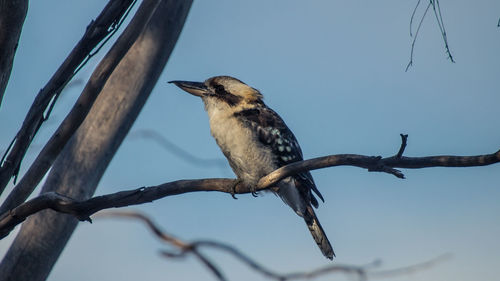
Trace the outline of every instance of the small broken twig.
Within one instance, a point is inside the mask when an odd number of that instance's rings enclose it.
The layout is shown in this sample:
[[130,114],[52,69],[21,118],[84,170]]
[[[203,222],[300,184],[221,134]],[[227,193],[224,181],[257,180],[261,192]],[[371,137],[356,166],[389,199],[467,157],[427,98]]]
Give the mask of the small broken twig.
[[399,150],[395,157],[397,158],[401,158],[407,145],[408,134],[400,134],[402,142]]

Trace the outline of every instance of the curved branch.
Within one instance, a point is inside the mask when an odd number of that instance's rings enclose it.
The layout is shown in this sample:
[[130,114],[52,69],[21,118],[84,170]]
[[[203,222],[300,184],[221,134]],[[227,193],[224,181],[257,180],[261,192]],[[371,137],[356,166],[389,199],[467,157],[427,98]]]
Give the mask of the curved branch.
[[494,164],[500,162],[500,149],[496,153],[474,156],[450,156],[446,155],[423,157],[411,157],[399,156],[399,153],[395,156],[384,158],[377,156],[368,156],[352,154],[343,154],[326,156],[293,163],[280,168],[271,173],[260,180],[257,189],[263,189],[273,185],[282,179],[294,174],[306,171],[336,166],[354,166],[368,169],[368,171],[385,172],[393,175],[399,178],[404,178],[404,173],[394,168],[410,168],[415,169],[433,167],[463,167],[482,166]]
[[329,265],[309,271],[297,272],[283,274],[278,273],[253,259],[237,249],[227,244],[215,241],[207,240],[198,240],[190,242],[186,242],[172,235],[162,231],[149,217],[138,212],[133,211],[125,212],[113,212],[107,211],[98,215],[101,217],[120,217],[136,219],[142,221],[159,239],[176,248],[179,252],[173,252],[162,251],[163,256],[171,258],[174,257],[182,257],[188,254],[192,254],[198,258],[214,275],[219,280],[227,280],[222,273],[208,257],[200,252],[200,248],[210,248],[226,252],[253,270],[270,279],[282,281],[301,279],[311,279],[332,273],[355,274],[359,280],[367,280],[369,276],[378,277],[390,277],[404,275],[425,269],[431,266],[450,257],[450,254],[443,255],[431,260],[422,263],[400,268],[385,270],[374,270],[371,268],[380,266],[381,263],[378,261],[365,265],[358,266],[354,265],[341,265],[339,264]]
[[[7,236],[13,228],[31,215],[45,209],[51,209],[63,213],[70,214],[81,220],[91,221],[90,216],[100,210],[112,208],[116,208],[147,203],[169,196],[192,192],[205,191],[215,191],[233,194],[243,194],[252,192],[252,187],[237,184],[237,180],[231,179],[215,178],[213,179],[182,180],[166,183],[160,185],[135,189],[91,198],[87,200],[79,201],[54,192],[45,193],[14,208],[0,216],[0,238]],[[399,178],[404,178],[403,173],[395,168],[458,167],[484,166],[500,162],[500,150],[492,154],[473,156],[446,156],[412,157],[398,156],[402,153],[401,148],[396,156],[385,158],[378,156],[368,156],[352,154],[343,154],[326,156],[297,162],[287,165],[276,170],[261,179],[255,190],[261,190],[271,188],[283,178],[305,171],[337,166],[354,166],[367,169],[369,171],[385,172],[394,175]]]

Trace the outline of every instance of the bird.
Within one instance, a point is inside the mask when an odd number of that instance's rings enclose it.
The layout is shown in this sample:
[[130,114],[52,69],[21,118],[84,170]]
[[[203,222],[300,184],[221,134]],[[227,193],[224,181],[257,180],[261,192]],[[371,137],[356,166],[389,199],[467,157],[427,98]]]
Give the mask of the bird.
[[[235,78],[228,76],[214,76],[202,82],[180,81],[169,81],[188,93],[201,98],[208,114],[211,134],[227,159],[231,168],[237,176],[237,182],[249,187],[254,193],[259,179],[281,167],[294,162],[303,160],[302,151],[296,138],[280,116],[264,103],[262,94],[256,89]],[[311,233],[316,243],[325,257],[332,260],[335,255],[334,251],[312,207],[318,208],[318,200],[314,197],[313,191],[324,203],[324,199],[317,188],[311,174],[307,171],[283,179],[271,190],[293,209],[297,215],[303,218]]]

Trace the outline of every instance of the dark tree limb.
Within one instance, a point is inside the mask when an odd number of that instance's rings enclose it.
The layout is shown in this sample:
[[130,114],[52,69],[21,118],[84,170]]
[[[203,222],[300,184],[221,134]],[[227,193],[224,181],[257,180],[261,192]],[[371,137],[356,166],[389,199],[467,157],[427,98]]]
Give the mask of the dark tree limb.
[[[96,212],[105,209],[122,207],[147,203],[164,197],[192,192],[205,191],[215,191],[233,194],[252,193],[251,186],[235,185],[237,181],[233,179],[218,179],[181,180],[162,184],[157,186],[145,187],[96,197],[81,201],[72,199],[57,193],[45,193],[5,213],[0,216],[0,237],[5,237],[12,229],[16,225],[20,223],[29,216],[44,209],[52,209],[59,212],[73,215],[80,220],[90,221],[90,216]],[[395,168],[458,167],[484,166],[500,162],[500,150],[492,154],[473,156],[441,156],[419,157],[404,157],[401,148],[396,156],[385,158],[378,156],[368,156],[352,154],[343,154],[326,156],[292,163],[276,170],[260,179],[256,190],[261,190],[271,188],[282,179],[301,172],[335,166],[354,166],[373,171],[388,173],[400,178],[404,178],[403,173]],[[402,137],[403,144],[407,138]]]
[[55,160],[66,144],[84,120],[98,96],[116,67],[120,62],[137,38],[141,33],[149,20],[159,0],[154,2],[149,9],[139,10],[135,17],[140,24],[133,26],[129,26],[128,31],[123,33],[102,60],[96,68],[80,96],[71,110],[43,148],[20,181],[2,204],[0,208],[0,214],[20,204],[26,200],[40,182],[52,165]]
[[131,211],[127,212],[122,211],[118,212],[106,211],[97,215],[100,217],[120,217],[136,219],[143,222],[152,231],[155,236],[168,245],[173,246],[175,252],[165,250],[161,252],[164,257],[171,258],[178,258],[191,254],[198,258],[213,274],[218,280],[222,281],[227,280],[222,272],[209,257],[201,252],[202,249],[215,249],[229,254],[256,272],[269,279],[281,281],[307,279],[307,280],[334,273],[353,274],[361,281],[366,280],[370,277],[390,277],[399,276],[416,272],[430,267],[450,257],[449,254],[440,256],[434,259],[421,263],[409,266],[394,269],[384,270],[374,270],[374,268],[380,266],[382,262],[376,261],[366,265],[359,266],[334,264],[308,271],[288,273],[284,274],[278,273],[260,263],[233,247],[227,244],[215,241],[207,240],[199,240],[187,242],[161,230],[149,217],[138,212]]
[[0,0],[0,107],[1,107],[3,96],[10,77],[14,59],[23,24],[27,13],[28,5],[29,0]]
[[[90,221],[90,216],[100,210],[111,208],[116,208],[147,203],[168,196],[176,195],[190,192],[205,191],[216,191],[230,193],[235,180],[231,179],[203,179],[199,180],[183,180],[171,182],[156,186],[146,187],[99,196],[86,200],[77,200],[60,194],[55,192],[47,192],[40,195],[3,214],[0,218],[0,237],[5,237],[15,225],[19,224],[29,216],[45,209],[51,209],[63,213],[70,214],[81,220]],[[238,190],[238,193],[249,193],[250,189],[245,190]]]
[[[115,31],[123,16],[129,9],[134,0],[110,0],[99,16],[89,24],[82,38],[77,44],[72,51],[59,68],[47,83],[39,92],[26,116],[22,126],[18,132],[7,150],[0,163],[0,195],[12,177],[16,178],[18,173],[21,162],[28,148],[43,122],[48,118],[48,114],[65,86],[81,67],[88,57],[92,55],[91,52],[104,40]],[[4,2],[20,2],[18,1],[1,1]],[[4,11],[9,14],[10,10]]]

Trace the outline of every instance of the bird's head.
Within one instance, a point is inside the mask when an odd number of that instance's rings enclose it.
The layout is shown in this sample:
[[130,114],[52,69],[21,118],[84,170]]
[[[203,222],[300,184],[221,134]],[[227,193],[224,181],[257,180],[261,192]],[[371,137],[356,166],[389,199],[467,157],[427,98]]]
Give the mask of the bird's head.
[[208,79],[204,82],[174,81],[169,81],[192,95],[198,96],[205,100],[208,99],[214,99],[220,102],[225,102],[230,106],[234,106],[244,104],[249,104],[262,102],[263,96],[258,90],[251,87],[238,79],[228,76],[217,76]]

